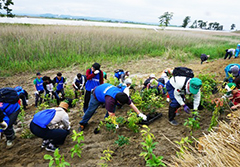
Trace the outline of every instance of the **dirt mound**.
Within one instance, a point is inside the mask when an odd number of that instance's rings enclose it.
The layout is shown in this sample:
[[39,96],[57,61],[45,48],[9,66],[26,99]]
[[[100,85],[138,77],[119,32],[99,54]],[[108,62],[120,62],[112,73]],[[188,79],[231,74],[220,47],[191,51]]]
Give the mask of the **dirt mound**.
[[[84,144],[82,154],[82,158],[74,157],[72,160],[70,150],[75,144],[72,140],[70,134],[67,138],[64,145],[60,147],[60,154],[65,155],[65,160],[71,164],[71,166],[79,166],[88,167],[99,166],[100,160],[103,150],[108,148],[114,151],[113,159],[109,164],[109,166],[144,166],[145,162],[143,158],[138,156],[142,151],[140,142],[142,142],[142,138],[140,133],[135,133],[124,127],[120,127],[115,133],[104,130],[104,129],[98,134],[92,133],[98,124],[103,118],[106,111],[100,107],[89,122],[89,125],[84,132]],[[186,66],[193,69],[196,74],[203,73],[208,73],[215,74],[218,80],[223,80],[224,76],[224,67],[231,63],[238,63],[239,59],[224,60],[222,59],[217,60],[201,65],[199,60],[193,60],[187,63],[177,62],[160,58],[146,58],[143,60],[128,62],[119,66],[113,64],[109,67],[104,63],[101,68],[109,74],[113,72],[115,68],[122,68],[130,71],[132,77],[135,76],[140,80],[141,78],[145,79],[152,73],[158,74],[167,67],[182,66]],[[21,129],[17,134],[14,147],[6,150],[4,138],[0,143],[1,157],[0,166],[26,166],[30,167],[35,166],[48,166],[48,162],[42,158],[46,154],[53,154],[39,148],[42,142],[40,138],[24,139],[20,138]],[[164,134],[170,141],[180,141],[182,137],[189,136],[189,131],[183,124],[185,119],[187,119],[189,115],[182,111],[180,112],[180,116],[176,117],[177,121],[181,123],[181,125],[176,127],[171,126],[168,122],[168,109],[167,104],[165,106],[157,111],[162,112],[163,116],[151,124],[149,126],[156,139],[155,140],[158,144],[154,152],[156,155],[164,157],[164,161],[168,161],[171,159],[171,155],[175,155],[176,151],[174,147],[162,134]],[[20,85],[31,94],[30,103],[33,103],[34,99],[33,93],[34,91],[32,83],[35,77],[35,74],[19,74],[12,77],[0,79],[0,87],[11,87]],[[201,118],[200,122],[201,130],[194,132],[194,137],[199,138],[203,133],[208,133],[207,130],[211,121],[211,111],[203,110],[200,113]],[[70,113],[70,120],[72,124],[72,129],[78,130],[78,123],[81,119],[78,108],[73,108]],[[72,80],[77,73],[80,72],[84,73],[86,69],[82,69],[78,67],[75,67],[70,70],[60,70],[63,72],[63,76],[69,78],[68,84],[71,84]],[[130,144],[119,147],[113,142],[118,139],[118,135],[123,135],[130,138]],[[126,117],[129,109],[127,105],[122,108],[117,110],[116,115]],[[35,108],[32,105],[26,112],[27,123],[31,119],[35,112]],[[58,71],[56,70],[42,72],[44,75],[48,75],[53,78]],[[19,128],[20,124],[14,128]]]

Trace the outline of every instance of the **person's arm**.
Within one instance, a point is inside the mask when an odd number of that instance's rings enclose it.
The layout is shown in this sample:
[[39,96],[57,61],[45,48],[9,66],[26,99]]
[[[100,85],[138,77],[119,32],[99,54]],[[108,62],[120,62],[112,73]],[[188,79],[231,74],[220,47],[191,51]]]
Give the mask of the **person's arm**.
[[91,70],[89,69],[87,69],[86,74],[87,80],[88,80],[92,79],[95,75],[93,71],[91,75]]
[[29,98],[28,93],[25,89],[24,92],[26,99],[27,101]]
[[139,117],[141,117],[145,122],[147,120],[147,116],[139,111],[137,107],[131,102],[129,106],[135,111],[133,112],[136,112]]
[[179,90],[175,88],[174,92],[174,96],[177,101],[181,106],[185,105],[185,104],[181,96],[180,92],[176,91]]
[[76,83],[77,77],[75,76],[72,84],[76,90],[77,88],[78,90],[78,88],[75,83]]
[[201,95],[201,93],[199,89],[198,93],[193,96],[194,100],[193,103],[193,109],[196,110],[197,110],[200,103]]

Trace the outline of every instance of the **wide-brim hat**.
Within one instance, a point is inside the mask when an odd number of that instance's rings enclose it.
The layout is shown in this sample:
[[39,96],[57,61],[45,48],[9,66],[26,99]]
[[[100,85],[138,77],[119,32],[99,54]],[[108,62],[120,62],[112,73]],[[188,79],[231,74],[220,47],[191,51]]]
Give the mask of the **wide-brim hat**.
[[60,107],[65,108],[63,109],[67,110],[69,106],[68,103],[65,102],[61,102],[59,106]]

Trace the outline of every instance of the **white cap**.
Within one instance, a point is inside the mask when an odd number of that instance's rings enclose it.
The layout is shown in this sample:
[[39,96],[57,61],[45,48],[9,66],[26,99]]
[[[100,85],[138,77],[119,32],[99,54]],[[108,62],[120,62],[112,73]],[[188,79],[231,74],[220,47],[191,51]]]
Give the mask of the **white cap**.
[[155,74],[151,74],[150,76],[151,78],[155,78]]
[[128,78],[123,82],[126,84],[132,84],[132,80],[129,78]]

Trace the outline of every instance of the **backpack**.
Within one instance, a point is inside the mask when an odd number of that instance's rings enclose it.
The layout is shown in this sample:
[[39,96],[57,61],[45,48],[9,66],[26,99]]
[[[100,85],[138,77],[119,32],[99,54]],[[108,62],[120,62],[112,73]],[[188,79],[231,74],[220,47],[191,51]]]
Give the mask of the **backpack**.
[[188,78],[193,78],[194,77],[194,73],[193,73],[192,69],[185,67],[175,67],[173,71],[173,74],[171,75],[176,76],[184,76]]
[[172,74],[174,78],[174,79],[176,83],[175,76],[182,76],[186,77],[184,84],[182,88],[182,91],[183,89],[185,94],[186,94],[186,90],[185,89],[186,84],[189,79],[194,77],[194,73],[193,73],[192,69],[185,67],[175,67]]
[[0,102],[7,103],[9,103],[14,104],[18,102],[19,98],[18,93],[17,95],[17,91],[12,88],[7,87],[5,88],[0,89]]

